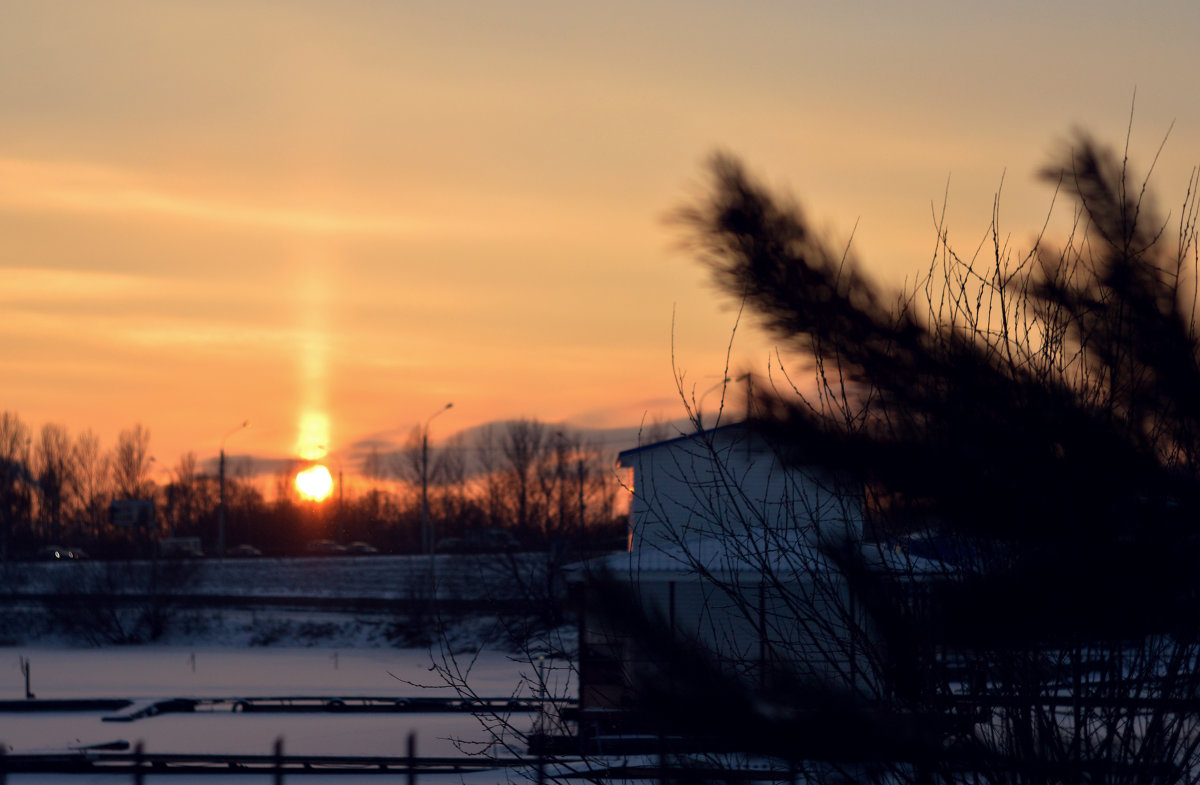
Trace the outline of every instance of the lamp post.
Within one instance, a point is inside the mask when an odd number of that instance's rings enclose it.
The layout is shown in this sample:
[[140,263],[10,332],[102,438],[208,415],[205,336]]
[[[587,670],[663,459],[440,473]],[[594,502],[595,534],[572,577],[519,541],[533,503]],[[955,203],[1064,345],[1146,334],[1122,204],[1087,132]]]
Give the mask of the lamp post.
[[226,503],[225,496],[225,443],[228,438],[250,426],[250,420],[245,420],[241,424],[224,435],[220,443],[219,464],[219,492],[217,554],[218,558],[223,557],[226,549],[225,516]]
[[558,512],[560,537],[566,537],[567,526],[566,522],[567,514],[567,502],[565,473],[566,465],[566,455],[567,449],[566,436],[563,430],[555,430],[555,439],[556,479],[558,495]]
[[[326,463],[332,463],[337,466],[336,488],[337,494],[335,518],[337,526],[336,541],[339,545],[344,544],[344,510],[343,505],[344,501],[343,486],[343,467],[341,462],[325,444],[318,444],[315,449],[325,456],[321,459]],[[328,534],[328,526],[326,521],[325,530]]]
[[343,468],[340,460],[333,457],[332,453],[326,453],[325,462],[330,462],[336,465],[337,470],[336,481],[336,506],[334,514],[336,525],[336,542],[340,545],[345,545],[344,518],[344,501]]
[[754,399],[753,386],[753,373],[748,371],[737,377],[734,381],[745,381],[745,407],[744,418],[747,422],[751,419]]
[[722,378],[710,387],[702,394],[697,398],[693,387],[692,399],[693,401],[692,408],[694,411],[694,419],[700,430],[704,430],[703,403],[706,398],[712,393],[718,389],[722,389],[721,401],[714,427],[720,425],[720,418],[724,408],[724,399],[727,386],[730,382],[735,380],[727,376]]
[[337,486],[337,541],[339,545],[344,544],[345,539],[344,526],[344,516],[343,471],[339,461],[338,463]]
[[431,609],[435,600],[436,571],[435,548],[435,537],[432,523],[429,516],[428,495],[428,440],[430,424],[434,418],[448,410],[453,406],[452,401],[429,416],[422,427],[421,436],[421,475],[422,497],[422,535],[425,541],[429,559],[429,590]]

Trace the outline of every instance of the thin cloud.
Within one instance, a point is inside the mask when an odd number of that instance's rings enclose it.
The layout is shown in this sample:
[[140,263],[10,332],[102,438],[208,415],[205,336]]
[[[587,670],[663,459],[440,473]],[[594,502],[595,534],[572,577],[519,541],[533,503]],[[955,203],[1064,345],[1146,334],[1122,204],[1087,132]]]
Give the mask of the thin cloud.
[[298,208],[259,204],[250,201],[193,195],[179,190],[151,185],[133,173],[114,168],[74,162],[50,162],[26,159],[0,158],[0,204],[13,208],[113,214],[157,214],[161,216],[216,223],[328,235],[429,235],[462,229],[462,216],[454,216],[453,220],[435,215],[351,213],[321,208]]
[[43,269],[24,267],[0,267],[0,276],[5,284],[0,289],[0,302],[27,303],[34,301],[47,302],[86,302],[118,300],[150,291],[154,285],[153,280],[144,276],[122,273],[60,269]]

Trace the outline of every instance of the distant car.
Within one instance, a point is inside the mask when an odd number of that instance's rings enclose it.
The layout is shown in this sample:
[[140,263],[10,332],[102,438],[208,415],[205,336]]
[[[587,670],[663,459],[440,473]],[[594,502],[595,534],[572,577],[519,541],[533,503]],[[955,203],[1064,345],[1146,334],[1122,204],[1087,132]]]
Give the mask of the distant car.
[[335,555],[344,554],[346,551],[345,547],[329,539],[319,539],[308,542],[305,549],[308,554],[313,555]]
[[348,555],[369,555],[378,554],[379,550],[368,543],[361,541],[356,541],[345,546],[344,552]]
[[510,532],[498,529],[487,529],[477,534],[474,538],[469,533],[467,537],[469,542],[473,541],[481,550],[492,552],[514,550],[519,548],[519,542]]
[[444,538],[437,541],[436,546],[437,551],[443,553],[459,553],[464,552],[464,547],[463,540],[459,538]]
[[51,561],[66,560],[66,561],[87,559],[88,555],[81,549],[76,548],[72,548],[56,545],[48,545],[40,548],[36,551],[35,556],[37,560]]
[[199,537],[169,537],[161,540],[159,544],[159,553],[164,558],[173,559],[200,558],[204,556]]
[[448,538],[438,541],[437,548],[438,552],[453,553],[489,553],[511,551],[519,548],[519,542],[507,531],[496,529],[486,529],[467,532],[463,538]]
[[262,556],[262,552],[257,548],[248,544],[241,544],[228,549],[225,556],[236,558],[254,558]]

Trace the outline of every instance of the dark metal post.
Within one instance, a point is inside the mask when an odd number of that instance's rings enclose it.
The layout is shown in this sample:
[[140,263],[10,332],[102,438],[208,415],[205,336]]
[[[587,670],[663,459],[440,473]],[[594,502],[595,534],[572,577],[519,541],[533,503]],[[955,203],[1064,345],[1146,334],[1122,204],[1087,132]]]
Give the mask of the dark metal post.
[[225,511],[226,507],[225,492],[225,452],[222,445],[220,452],[219,461],[219,494],[218,517],[217,558],[224,557],[226,536],[225,531]]
[[133,764],[134,768],[133,775],[135,785],[143,785],[145,776],[144,769],[144,742],[140,739],[135,746],[134,751]]
[[666,781],[666,743],[661,725],[660,725],[657,732],[657,759],[658,765],[659,785],[665,785]]
[[585,483],[586,475],[585,458],[582,451],[577,461],[578,481],[578,508],[579,512],[578,521],[578,532],[581,536],[585,530]]
[[415,785],[416,781],[416,732],[411,730],[407,737],[407,781],[408,785]]
[[432,415],[426,420],[421,431],[421,477],[422,499],[422,536],[424,537],[429,559],[429,596],[431,621],[435,615],[436,605],[436,560],[435,535],[432,522],[429,515],[428,494],[428,441],[430,425],[433,419],[453,406],[452,402],[447,404]]
[[422,431],[421,454],[422,529],[422,535],[425,540],[424,544],[428,554],[428,593],[430,609],[430,623],[436,614],[436,561],[434,537],[431,528],[428,500],[428,421]]
[[25,698],[28,700],[36,697],[31,690],[31,665],[29,659],[22,657],[20,660],[20,666],[23,673],[25,685]]
[[345,541],[344,526],[344,510],[343,479],[343,471],[339,467],[338,474],[338,490],[337,513],[338,526],[337,527],[337,542],[343,545]]
[[568,505],[566,493],[566,438],[563,430],[559,430],[555,432],[556,442],[556,478],[558,496],[559,536],[566,537],[568,527],[566,522]]
[[275,740],[273,747],[274,768],[273,780],[276,785],[283,785],[284,781],[283,758],[283,754],[284,738],[281,736]]
[[221,440],[219,459],[219,494],[218,517],[217,558],[224,557],[226,548],[226,525],[225,521],[226,509],[225,482],[225,468],[226,464],[224,446],[225,441],[234,434],[250,426],[250,420],[245,420],[236,428],[228,432]]

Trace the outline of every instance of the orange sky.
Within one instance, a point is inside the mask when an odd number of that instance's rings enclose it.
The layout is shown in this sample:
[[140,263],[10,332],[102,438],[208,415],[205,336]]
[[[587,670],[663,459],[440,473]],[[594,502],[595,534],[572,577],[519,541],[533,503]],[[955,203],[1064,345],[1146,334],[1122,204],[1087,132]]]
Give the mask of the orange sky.
[[[929,208],[949,189],[949,227],[969,251],[984,237],[996,187],[1004,177],[1003,230],[1020,246],[1039,228],[1051,195],[1032,175],[1076,125],[1120,143],[1137,89],[1132,158],[1145,167],[1172,121],[1176,123],[1155,177],[1165,211],[1182,199],[1185,174],[1200,157],[1200,117],[1193,51],[1200,13],[1193,2],[1103,3],[787,3],[317,2],[0,2],[0,374],[0,405],[30,422],[92,426],[110,446],[120,429],[139,421],[149,426],[159,467],[189,449],[211,458],[224,435],[247,417],[254,427],[229,439],[230,451],[287,456],[322,443],[333,450],[374,433],[407,429],[453,400],[435,426],[442,435],[491,420],[525,416],[583,426],[628,426],[649,415],[678,416],[671,366],[673,313],[676,361],[701,392],[721,376],[732,315],[662,217],[694,191],[705,156],[718,147],[735,151],[770,182],[789,188],[837,238],[855,229],[855,247],[874,275],[896,286],[927,264],[934,238]],[[737,345],[761,366],[770,343],[746,332]]]

